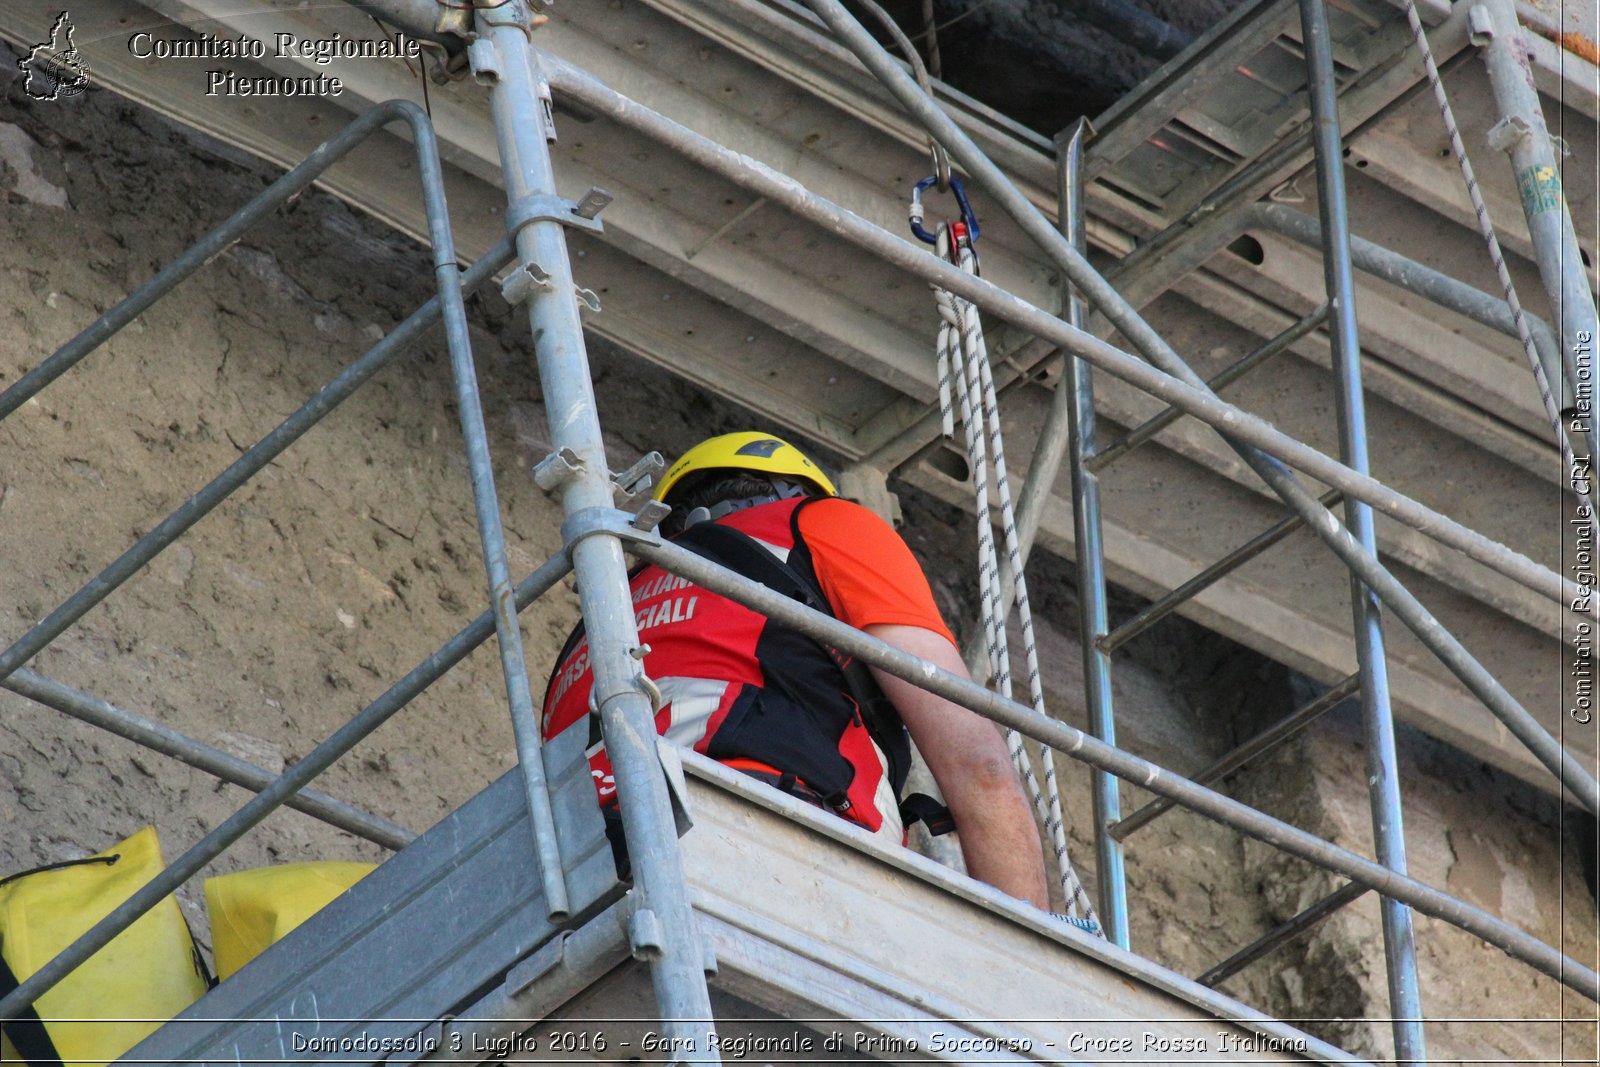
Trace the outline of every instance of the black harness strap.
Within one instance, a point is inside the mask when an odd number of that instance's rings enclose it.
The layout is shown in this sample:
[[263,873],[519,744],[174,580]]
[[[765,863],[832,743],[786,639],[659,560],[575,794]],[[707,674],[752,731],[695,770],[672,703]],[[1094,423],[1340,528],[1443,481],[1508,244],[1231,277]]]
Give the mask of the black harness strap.
[[103,864],[109,867],[120,861],[121,853],[115,853],[108,856],[95,856],[46,864],[11,874],[0,879],[0,887],[27,876],[78,866],[93,864]]
[[[688,528],[674,542],[832,618],[837,618],[820,587],[743,531],[714,522],[702,522]],[[837,665],[868,731],[890,762],[890,780],[897,794],[903,789],[909,770],[910,753],[900,718],[873,678],[868,667],[858,659],[818,639],[812,638]],[[904,826],[923,820],[931,834],[939,836],[956,828],[949,809],[928,794],[916,793],[898,803]]]
[[[692,526],[676,539],[676,543],[832,618],[837,618],[823,594],[797,570],[781,560],[754,538],[729,526],[708,522]],[[859,660],[819,639],[810,638],[828,654],[840,671],[869,733],[893,762],[897,762],[895,750],[904,746],[895,743],[902,725],[865,665]],[[903,783],[908,767],[891,766],[891,779],[898,787]]]
[[931,836],[941,836],[957,830],[953,816],[948,807],[930,795],[922,793],[915,793],[906,797],[899,806],[903,824],[909,826],[919,821],[923,822]]

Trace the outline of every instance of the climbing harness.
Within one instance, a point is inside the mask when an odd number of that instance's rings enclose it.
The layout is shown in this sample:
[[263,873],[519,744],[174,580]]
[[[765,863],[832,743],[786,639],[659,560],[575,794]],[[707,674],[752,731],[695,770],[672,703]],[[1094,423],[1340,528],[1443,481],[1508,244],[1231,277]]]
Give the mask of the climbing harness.
[[[937,343],[937,371],[943,436],[953,441],[958,413],[974,482],[978,538],[981,619],[991,673],[998,691],[1009,700],[1013,694],[1004,588],[994,537],[989,496],[989,468],[992,461],[1004,543],[1022,635],[1031,703],[1036,713],[1047,718],[1033,625],[1012,501],[995,386],[978,311],[974,305],[937,286],[932,287],[941,320]],[[1043,794],[1021,734],[1007,730],[1008,749],[1036,813],[1049,832],[1068,915],[1100,931],[1093,906],[1071,862],[1068,852],[1053,749],[1039,745],[1045,780]],[[935,235],[923,229],[921,193],[935,182],[931,177],[914,185],[909,216],[913,235],[935,246],[936,253],[975,277],[980,272],[975,247],[979,227],[958,178],[951,177],[951,188],[962,214],[961,221],[942,224]]]

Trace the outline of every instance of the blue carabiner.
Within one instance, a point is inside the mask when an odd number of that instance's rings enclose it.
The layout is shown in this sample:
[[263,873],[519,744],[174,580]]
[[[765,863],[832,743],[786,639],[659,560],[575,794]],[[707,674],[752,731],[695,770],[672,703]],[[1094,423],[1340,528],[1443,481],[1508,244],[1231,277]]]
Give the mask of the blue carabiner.
[[[921,200],[922,192],[936,184],[936,178],[928,177],[916,183],[913,189],[909,213],[910,228],[912,233],[924,243],[937,244],[937,236],[922,227],[923,214]],[[979,236],[979,227],[966,196],[962,182],[957,176],[951,175],[949,179],[950,188],[961,211],[962,221],[966,226],[970,240],[976,242]]]

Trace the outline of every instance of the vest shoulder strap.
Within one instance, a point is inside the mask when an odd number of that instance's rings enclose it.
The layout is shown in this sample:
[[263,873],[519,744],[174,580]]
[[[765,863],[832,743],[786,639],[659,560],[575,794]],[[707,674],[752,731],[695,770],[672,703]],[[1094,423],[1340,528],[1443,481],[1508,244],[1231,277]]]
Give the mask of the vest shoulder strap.
[[[821,589],[802,572],[780,559],[746,533],[720,523],[704,522],[689,528],[675,542],[829,616],[836,617]],[[840,671],[868,731],[891,762],[890,779],[898,793],[909,771],[909,754],[903,736],[903,725],[862,661],[818,640]]]

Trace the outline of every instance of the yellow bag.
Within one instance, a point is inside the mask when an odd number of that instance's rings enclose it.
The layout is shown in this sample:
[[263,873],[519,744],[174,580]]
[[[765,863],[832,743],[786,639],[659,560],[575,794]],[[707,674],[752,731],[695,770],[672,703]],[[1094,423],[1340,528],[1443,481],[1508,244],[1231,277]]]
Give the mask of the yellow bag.
[[375,864],[354,862],[322,861],[281,865],[244,871],[205,880],[205,895],[212,928],[214,959],[219,978],[226,979],[321,909],[372,870]]
[[[103,1067],[206,993],[210,981],[175,898],[168,896],[41,997],[24,1017],[2,1024],[9,1042],[4,1054],[29,1062],[73,1062]],[[0,992],[29,977],[159,873],[164,866],[155,829],[148,826],[115,847],[83,861],[20,873],[0,882]]]

